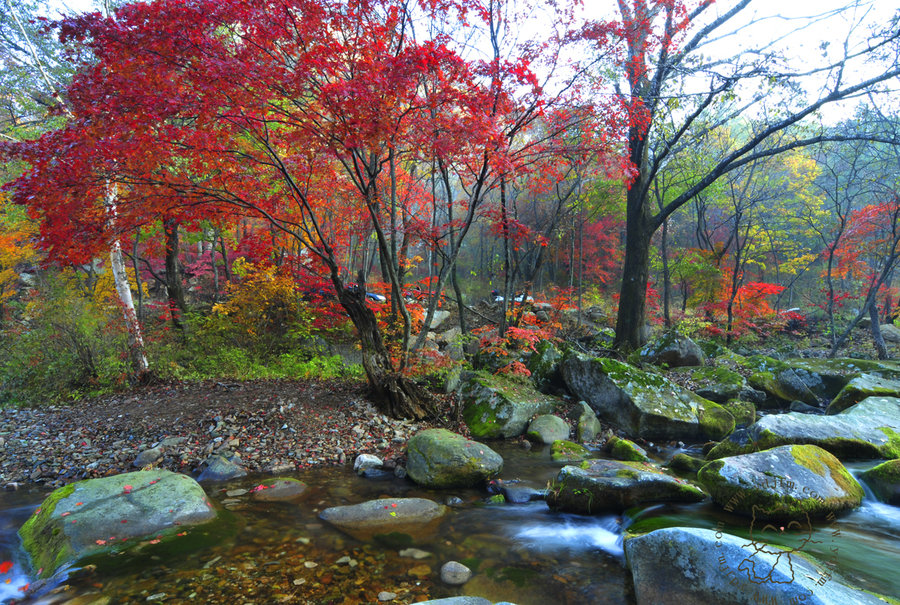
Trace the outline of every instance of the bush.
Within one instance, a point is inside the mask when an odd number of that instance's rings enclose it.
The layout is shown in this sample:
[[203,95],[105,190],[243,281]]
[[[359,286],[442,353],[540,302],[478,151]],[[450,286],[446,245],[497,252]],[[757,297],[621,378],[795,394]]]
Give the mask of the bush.
[[0,403],[31,403],[56,401],[104,391],[114,386],[126,383],[130,367],[127,357],[127,338],[120,311],[111,301],[109,284],[93,275],[86,278],[71,271],[56,271],[45,273],[37,287],[30,292],[16,319],[9,321],[3,331],[0,349]]

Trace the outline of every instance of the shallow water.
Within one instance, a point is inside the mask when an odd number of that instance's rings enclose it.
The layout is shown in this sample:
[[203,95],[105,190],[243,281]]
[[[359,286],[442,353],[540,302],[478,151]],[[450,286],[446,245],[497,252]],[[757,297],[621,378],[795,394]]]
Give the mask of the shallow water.
[[[424,491],[406,480],[366,480],[344,467],[312,470],[296,475],[311,487],[300,503],[259,503],[246,496],[228,498],[226,490],[253,487],[269,477],[249,477],[225,484],[205,484],[211,499],[231,514],[227,527],[215,535],[186,537],[180,551],[117,557],[98,569],[80,570],[53,591],[25,602],[89,604],[146,602],[177,603],[374,603],[380,590],[398,594],[394,603],[465,594],[529,605],[588,603],[606,605],[630,603],[630,575],[624,568],[622,538],[629,523],[644,528],[680,525],[714,528],[721,521],[730,533],[748,536],[747,519],[724,513],[712,504],[651,506],[629,511],[629,516],[586,517],[550,512],[544,502],[521,504],[483,504],[489,494],[481,490]],[[900,509],[867,500],[859,510],[838,518],[834,525],[818,524],[812,529],[817,548],[805,550],[825,558],[837,547],[836,569],[866,589],[900,596]],[[363,544],[319,522],[317,515],[323,508],[383,497],[424,497],[441,502],[453,495],[464,502],[453,508],[435,536],[421,536],[414,545],[430,555],[420,560],[399,555],[404,545]],[[26,583],[16,530],[47,493],[33,489],[0,494],[0,561],[12,559],[15,567],[0,579],[0,602],[23,597],[17,589]],[[543,488],[563,464],[551,462],[547,449],[527,452],[514,443],[490,444],[506,459],[503,480],[521,480],[521,485]],[[476,572],[462,590],[445,586],[439,580],[440,566],[450,559],[463,562]]]

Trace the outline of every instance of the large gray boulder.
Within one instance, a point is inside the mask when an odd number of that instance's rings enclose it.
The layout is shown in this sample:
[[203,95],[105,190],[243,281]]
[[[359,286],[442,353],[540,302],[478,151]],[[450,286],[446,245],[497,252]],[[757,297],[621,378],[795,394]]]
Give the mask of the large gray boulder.
[[320,519],[361,541],[376,539],[403,545],[414,543],[419,539],[431,537],[448,510],[446,506],[421,498],[384,498],[353,505],[331,507],[324,510],[319,514]]
[[566,355],[562,364],[563,377],[570,391],[587,402],[600,418],[626,431],[630,437],[691,441],[720,440],[731,432],[735,425],[732,415],[719,405],[702,398],[661,376],[642,371],[628,364],[608,358],[593,358],[571,353]]
[[190,477],[163,470],[135,472],[77,482],[55,490],[44,500],[39,508],[19,530],[23,546],[30,556],[34,568],[42,578],[49,577],[63,565],[89,556],[140,545],[143,538],[166,542],[193,526],[213,521],[217,515],[201,486]]
[[655,465],[647,463],[595,459],[583,462],[581,466],[564,466],[549,487],[546,499],[550,508],[580,514],[595,514],[605,512],[621,512],[636,505],[649,502],[696,502],[704,499],[705,495],[701,490],[684,480],[668,475]]
[[895,326],[891,324],[884,324],[880,326],[880,330],[883,338],[886,342],[896,343],[900,343],[900,329]]
[[900,381],[867,374],[852,379],[837,395],[827,407],[826,414],[836,414],[871,396],[878,396],[897,397],[900,393]]
[[531,418],[536,414],[545,414],[553,411],[558,400],[550,396],[543,394],[526,384],[502,377],[478,371],[461,388],[460,396],[463,408],[463,417],[473,437],[484,439],[519,437],[524,433]]
[[706,364],[706,356],[700,346],[687,336],[672,330],[663,335],[655,341],[647,344],[639,353],[642,361],[658,365],[665,365],[669,367],[694,366],[700,366]]
[[576,428],[576,437],[578,441],[583,443],[595,440],[602,430],[602,426],[593,410],[588,406],[586,402],[582,401],[580,403],[582,410]]
[[829,400],[833,399],[842,388],[851,380],[863,374],[867,374],[885,378],[900,378],[900,364],[894,361],[886,360],[867,360],[847,358],[826,359],[822,358],[808,358],[804,359],[789,359],[784,362],[797,371],[804,371],[811,377],[818,380],[819,384],[813,384],[809,387],[821,398]]
[[882,458],[889,459],[900,458],[900,398],[884,397],[870,397],[836,415],[819,416],[795,412],[765,416],[744,431],[737,431],[710,451],[707,457],[714,459],[738,454],[749,453],[787,444],[808,444],[817,445],[841,459],[865,458],[869,459]]
[[748,384],[755,389],[762,391],[778,401],[787,402],[798,400],[809,405],[814,405],[818,404],[818,398],[811,387],[817,386],[816,378],[806,372],[799,372],[783,362],[769,358],[753,357],[747,359],[762,362],[757,364],[759,369],[748,377]]
[[739,397],[749,388],[742,375],[726,367],[720,366],[707,366],[692,370],[690,374],[692,382],[699,386],[693,390],[699,396],[720,404]]
[[570,432],[570,428],[566,421],[558,416],[548,414],[535,417],[529,424],[526,435],[531,440],[543,444],[548,445],[560,440],[564,440],[568,439]]
[[764,451],[720,459],[709,463],[699,470],[698,479],[716,502],[727,510],[763,519],[805,519],[809,517],[822,517],[859,506],[863,496],[863,489],[836,457],[815,445],[786,445]]
[[802,552],[811,539],[811,533],[792,549],[769,544],[761,534],[756,532],[749,539],[707,529],[672,527],[626,539],[624,546],[627,564],[632,574],[637,605],[657,605],[667,603],[682,605],[707,605],[725,603],[732,605],[757,605],[761,603],[801,603],[805,605],[884,605],[891,602],[886,598],[852,586],[823,563]]
[[473,441],[444,429],[427,429],[418,433],[409,440],[407,447],[407,473],[412,480],[422,486],[434,488],[467,487],[476,486],[499,474],[503,466],[503,458],[483,443]]
[[531,374],[531,378],[537,389],[543,391],[551,391],[562,387],[563,383],[560,371],[560,363],[563,356],[559,349],[550,341],[545,340],[537,344],[534,351],[528,360],[527,367]]

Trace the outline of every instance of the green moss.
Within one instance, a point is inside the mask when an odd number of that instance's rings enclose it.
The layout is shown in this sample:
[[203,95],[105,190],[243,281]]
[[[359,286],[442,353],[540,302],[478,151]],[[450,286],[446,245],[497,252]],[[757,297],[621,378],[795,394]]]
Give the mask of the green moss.
[[791,453],[795,462],[821,476],[825,476],[826,472],[829,470],[821,458],[819,453],[824,451],[817,447],[809,445],[796,445],[791,448]]
[[723,439],[733,431],[735,427],[735,420],[731,413],[721,406],[711,402],[704,401],[703,407],[698,413],[698,419],[702,430],[710,439],[717,440]]
[[58,523],[54,521],[54,512],[59,501],[63,500],[73,493],[78,483],[74,483],[55,490],[43,501],[40,507],[23,525],[18,532],[25,550],[31,556],[34,569],[41,578],[49,577],[57,568],[71,558],[72,552],[61,528]]
[[528,383],[520,382],[503,375],[492,374],[485,372],[477,372],[475,376],[472,380],[477,383],[495,391],[503,397],[510,401],[522,403],[540,403],[546,401],[546,397],[534,389]]
[[900,460],[891,460],[880,464],[864,472],[862,477],[876,479],[883,482],[900,484]]
[[881,600],[889,605],[900,605],[900,600],[893,597],[870,591],[861,588],[862,591],[875,597]]
[[506,580],[511,582],[520,588],[522,588],[536,577],[537,573],[535,570],[515,567],[507,567],[502,569],[502,570],[498,577],[499,580]]
[[695,458],[683,453],[680,453],[675,455],[669,463],[668,468],[678,472],[694,475],[708,462],[702,459]]
[[882,455],[886,458],[890,458],[895,459],[900,458],[900,434],[891,428],[889,427],[879,427],[878,430],[882,431],[888,438],[888,443],[881,447]]
[[756,422],[756,410],[755,405],[751,402],[735,400],[722,405],[733,417],[736,425],[744,425],[748,426]]
[[641,462],[649,460],[648,458],[636,444],[629,440],[619,438],[614,436],[608,443],[610,455],[617,460]]
[[460,560],[460,564],[461,563],[470,569],[473,573],[478,571],[479,566],[483,563],[483,559],[476,557],[468,557]]
[[709,382],[717,384],[743,386],[743,378],[740,374],[722,366],[707,366],[695,370],[691,373],[691,377],[694,381],[701,382]]
[[616,471],[616,476],[619,477],[632,479],[636,479],[639,477],[639,473],[635,471],[627,469],[621,469]]
[[[804,514],[821,517],[824,513],[821,501],[815,498],[795,498],[786,492],[745,485],[738,488],[721,475],[721,471],[727,462],[723,460],[715,460],[702,467],[698,473],[698,479],[709,491],[716,501],[725,507],[736,495],[740,501],[735,511],[746,513],[755,505],[771,513],[773,517],[796,518]],[[825,501],[831,506],[845,508],[848,503],[858,503],[864,495],[862,488],[837,459],[826,451],[813,445],[792,446],[791,452],[794,459],[798,464],[822,476],[829,472],[832,479],[847,495],[841,498],[831,498]],[[765,474],[785,480],[791,479],[772,473]]]
[[566,440],[556,440],[551,446],[551,458],[558,461],[567,460],[581,460],[592,455],[590,451],[582,445]]

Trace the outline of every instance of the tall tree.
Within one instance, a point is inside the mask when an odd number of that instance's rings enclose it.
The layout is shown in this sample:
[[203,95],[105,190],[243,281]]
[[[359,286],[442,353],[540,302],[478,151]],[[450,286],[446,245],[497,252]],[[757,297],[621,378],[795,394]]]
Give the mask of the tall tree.
[[[611,39],[619,43],[620,52],[612,56],[621,77],[615,92],[620,108],[628,117],[628,127],[624,137],[632,170],[627,196],[625,257],[616,329],[616,345],[630,350],[642,345],[651,238],[668,217],[725,174],[761,158],[833,138],[812,122],[818,111],[829,104],[878,90],[878,86],[900,75],[897,19],[861,39],[862,25],[855,19],[850,6],[843,12],[851,18],[852,31],[824,54],[807,53],[799,68],[777,52],[771,37],[750,29],[761,21],[747,11],[752,0],[738,0],[728,3],[675,0],[618,0],[620,21],[591,23],[584,34],[606,49]],[[657,211],[649,200],[655,175],[678,155],[692,152],[695,137],[703,134],[705,126],[732,124],[751,110],[761,116],[725,154],[717,157],[683,192]],[[739,34],[751,44],[730,57],[722,42]],[[868,60],[879,60],[885,69],[874,72],[861,66]],[[762,145],[779,137],[776,144]]]

